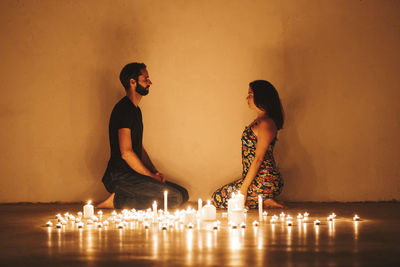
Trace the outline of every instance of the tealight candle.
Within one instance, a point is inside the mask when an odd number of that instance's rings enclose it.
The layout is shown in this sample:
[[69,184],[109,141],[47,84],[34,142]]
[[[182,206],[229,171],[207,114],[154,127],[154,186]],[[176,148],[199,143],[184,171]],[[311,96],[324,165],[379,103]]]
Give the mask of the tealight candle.
[[83,228],[84,225],[83,222],[82,223],[81,221],[77,223],[77,227],[79,228]]
[[294,223],[290,220],[287,220],[286,224],[287,222],[287,226],[292,226],[293,224]]
[[246,228],[246,225],[243,221],[240,225],[241,228]]
[[123,229],[124,228],[124,224],[122,223],[120,223],[116,226],[120,229]]
[[46,224],[47,227],[52,227],[53,223],[50,221],[49,220]]
[[237,224],[236,223],[232,223],[231,226],[234,230],[235,229],[237,228]]
[[298,214],[297,219],[301,220],[302,218],[303,220],[303,215],[299,213]]
[[259,224],[256,220],[254,221],[253,221],[252,225],[256,227],[260,225]]
[[61,223],[57,223],[56,226],[56,228],[62,228],[62,224]]
[[218,224],[219,223],[215,222],[213,224],[213,230],[218,230]]
[[164,211],[167,212],[168,208],[167,210],[168,205],[167,201],[168,203],[168,191],[164,191]]
[[93,224],[93,220],[89,219],[87,221],[87,225],[89,225]]
[[83,210],[84,218],[91,218],[94,214],[94,208],[92,204],[91,206],[91,201],[89,200],[87,205],[85,205]]
[[105,220],[103,223],[104,226],[108,226],[109,224],[108,220]]
[[360,219],[361,218],[357,215],[356,214],[353,218],[353,221],[359,221]]
[[318,219],[314,221],[314,225],[320,225],[320,221]]
[[190,223],[186,226],[191,229],[193,228],[193,224],[191,223]]
[[103,226],[104,225],[100,222],[98,222],[97,225],[98,228],[102,228]]

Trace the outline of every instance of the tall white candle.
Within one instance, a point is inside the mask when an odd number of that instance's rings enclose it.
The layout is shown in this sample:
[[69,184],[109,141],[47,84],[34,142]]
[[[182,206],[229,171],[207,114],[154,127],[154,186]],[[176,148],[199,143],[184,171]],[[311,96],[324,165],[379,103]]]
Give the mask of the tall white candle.
[[258,195],[258,206],[259,216],[259,220],[260,222],[263,221],[263,205],[262,196],[260,195]]
[[198,211],[200,214],[202,207],[202,200],[200,197],[198,200]]
[[94,214],[94,208],[92,204],[91,206],[91,201],[89,200],[87,205],[84,206],[83,212],[84,218],[91,218]]
[[164,191],[164,210],[166,213],[168,209],[167,208],[168,204],[167,203],[168,199],[167,201],[168,197],[168,191]]

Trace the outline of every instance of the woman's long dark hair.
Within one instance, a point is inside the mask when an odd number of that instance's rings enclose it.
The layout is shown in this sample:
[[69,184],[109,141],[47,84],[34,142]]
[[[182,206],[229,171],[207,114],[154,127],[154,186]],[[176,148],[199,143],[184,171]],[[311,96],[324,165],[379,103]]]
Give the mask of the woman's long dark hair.
[[278,129],[279,130],[283,128],[284,121],[284,117],[282,105],[277,91],[273,85],[269,82],[264,80],[257,80],[250,83],[249,85],[253,92],[254,96],[254,102],[257,107],[266,112],[269,117],[274,121]]

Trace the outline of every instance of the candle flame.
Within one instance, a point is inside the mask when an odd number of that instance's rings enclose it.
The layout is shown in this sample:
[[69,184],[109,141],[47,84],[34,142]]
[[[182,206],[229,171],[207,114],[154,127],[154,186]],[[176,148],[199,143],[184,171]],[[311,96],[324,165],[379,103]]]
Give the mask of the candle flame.
[[91,200],[89,200],[88,203],[89,206],[91,204]]

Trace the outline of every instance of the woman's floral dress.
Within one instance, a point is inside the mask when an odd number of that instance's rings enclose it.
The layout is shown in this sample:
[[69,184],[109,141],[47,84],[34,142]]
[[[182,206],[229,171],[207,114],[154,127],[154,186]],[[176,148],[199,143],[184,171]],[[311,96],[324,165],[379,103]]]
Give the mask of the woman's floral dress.
[[[264,159],[260,167],[256,176],[248,188],[246,206],[251,209],[256,209],[258,206],[258,195],[261,194],[263,199],[274,198],[281,193],[283,186],[283,181],[274,160],[273,151],[276,140],[276,137],[270,144],[265,154]],[[254,161],[257,142],[257,138],[250,126],[246,126],[243,132],[241,140],[242,140],[242,159],[243,169],[242,178],[239,179],[218,189],[213,193],[212,198],[213,204],[218,208],[227,208],[228,199],[231,198],[232,193],[239,191],[240,188],[253,160]]]

